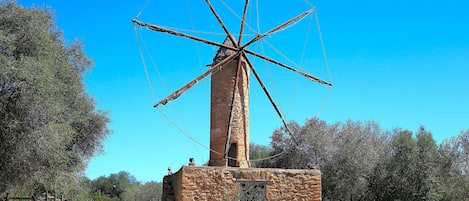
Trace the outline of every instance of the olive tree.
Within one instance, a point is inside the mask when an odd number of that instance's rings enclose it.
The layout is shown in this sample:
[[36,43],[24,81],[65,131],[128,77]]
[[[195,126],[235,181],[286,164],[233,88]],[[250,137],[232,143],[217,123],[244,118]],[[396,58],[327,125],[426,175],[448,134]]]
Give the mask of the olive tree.
[[431,133],[422,126],[415,135],[411,132],[406,130],[397,131],[392,137],[391,146],[386,155],[375,168],[373,172],[369,177],[369,192],[368,197],[372,200],[460,200],[458,199],[445,199],[453,195],[448,190],[446,183],[451,177],[452,173],[450,173],[451,160],[446,152],[439,149]]
[[103,141],[110,132],[107,127],[109,119],[105,111],[96,110],[94,101],[84,90],[83,79],[91,67],[92,61],[84,54],[82,44],[77,41],[67,44],[55,24],[52,12],[46,8],[25,8],[14,1],[0,0],[0,194],[9,188],[22,189],[32,189],[38,191],[52,189],[61,190],[78,185],[77,174],[85,168],[87,162],[93,155],[101,150]]
[[297,123],[291,122],[289,126],[293,132],[295,137],[293,138],[287,134],[283,128],[278,129],[273,133],[271,145],[273,149],[271,155],[284,153],[273,159],[265,166],[284,168],[320,168],[322,175],[322,182],[323,200],[334,200],[363,199],[367,186],[367,175],[371,174],[377,162],[383,154],[388,140],[388,133],[383,131],[375,122],[348,121],[344,123],[327,124],[326,122],[315,118],[306,121],[305,125],[301,126]]
[[442,142],[439,149],[440,160],[442,161],[442,166],[440,172],[441,177],[440,183],[443,188],[443,192],[442,200],[464,200],[469,198],[469,130],[461,131],[457,137],[453,137]]

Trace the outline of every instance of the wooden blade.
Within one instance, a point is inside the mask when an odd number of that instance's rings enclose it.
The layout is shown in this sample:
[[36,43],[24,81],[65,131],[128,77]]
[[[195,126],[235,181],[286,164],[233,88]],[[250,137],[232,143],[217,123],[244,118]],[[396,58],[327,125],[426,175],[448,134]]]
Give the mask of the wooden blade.
[[196,84],[196,83],[215,71],[219,70],[219,67],[222,67],[223,64],[230,61],[240,54],[238,53],[240,52],[233,52],[233,53],[216,64],[214,65],[208,70],[191,81],[174,92],[156,104],[155,103],[154,107],[158,107],[160,105],[166,105],[168,102],[177,98],[183,93],[189,89]]
[[[283,115],[280,111],[277,105],[271,96],[269,92],[264,84],[261,79],[259,75],[255,69],[251,64],[249,60],[246,59],[251,70],[255,76],[258,82],[271,103],[281,120],[285,127],[285,128],[292,138],[294,142],[298,145],[298,143],[296,139],[288,125]],[[242,55],[246,58],[247,58],[247,55],[245,54]]]
[[310,9],[293,18],[274,28],[270,30],[263,34],[259,35],[258,35],[250,41],[242,46],[240,49],[243,49],[253,43],[271,34],[276,32],[293,23],[298,21],[316,10],[316,8],[314,7]]
[[332,83],[326,81],[309,74],[301,71],[289,66],[275,60],[263,55],[257,53],[246,49],[245,48],[244,52],[260,58],[270,62],[277,65],[285,68],[289,70],[297,73],[315,82],[316,82],[330,86],[332,86]]
[[211,11],[214,15],[224,31],[227,35],[231,41],[234,47],[238,47],[237,43],[236,43],[234,38],[229,31],[218,14],[214,8],[213,7],[209,0],[205,0]]
[[167,29],[163,27],[151,24],[138,21],[134,19],[133,18],[132,22],[140,26],[146,27],[154,31],[171,34],[172,35],[188,38],[193,40],[205,43],[211,45],[215,46],[222,47],[235,51],[237,51],[237,48],[229,46],[219,43],[211,41],[197,37],[187,34],[171,30]]
[[247,10],[249,2],[249,0],[246,0],[244,8],[242,20],[241,24],[239,37],[238,40],[238,47],[241,46],[242,38],[244,30],[245,23]]

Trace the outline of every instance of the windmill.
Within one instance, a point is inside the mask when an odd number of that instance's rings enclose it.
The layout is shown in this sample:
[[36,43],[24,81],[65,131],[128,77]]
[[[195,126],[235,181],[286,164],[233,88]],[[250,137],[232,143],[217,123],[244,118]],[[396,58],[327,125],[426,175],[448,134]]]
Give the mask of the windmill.
[[135,25],[148,28],[154,31],[181,37],[214,46],[219,48],[209,69],[172,93],[154,105],[154,107],[167,104],[170,101],[176,99],[192,87],[198,82],[206,77],[211,76],[211,100],[210,123],[210,157],[209,166],[220,166],[249,167],[249,100],[251,71],[257,81],[284,125],[286,131],[290,134],[292,139],[296,141],[284,117],[249,58],[248,55],[256,57],[298,74],[309,80],[332,87],[332,83],[326,81],[278,61],[267,56],[248,49],[249,46],[291,25],[312,13],[315,11],[315,6],[262,34],[258,34],[250,40],[243,42],[244,29],[246,24],[246,16],[249,4],[249,0],[244,1],[243,12],[240,25],[239,35],[236,39],[234,34],[229,31],[227,27],[209,0],[204,0],[226,36],[223,42],[218,42],[191,35],[161,26],[143,22],[133,19],[132,21]]

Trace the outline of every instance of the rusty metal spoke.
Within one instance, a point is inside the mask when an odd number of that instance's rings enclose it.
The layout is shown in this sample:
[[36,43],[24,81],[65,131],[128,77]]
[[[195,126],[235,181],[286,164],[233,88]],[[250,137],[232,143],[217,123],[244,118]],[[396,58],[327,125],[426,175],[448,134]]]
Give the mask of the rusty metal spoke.
[[250,0],[246,0],[244,8],[243,15],[241,23],[240,32],[238,40],[238,47],[240,47],[241,46],[242,38],[244,30],[245,23],[247,10],[248,9],[249,1]]
[[[246,59],[250,68],[264,92],[272,105],[277,113],[279,117],[284,125],[285,128],[290,135],[293,140],[297,145],[298,143],[296,139],[288,125],[283,115],[267,89],[265,85],[262,81],[259,75],[255,69],[251,64],[249,60]],[[246,58],[247,58],[247,55],[243,53],[242,56]]]
[[316,10],[316,8],[314,7],[310,9],[291,19],[270,30],[263,34],[259,35],[258,35],[250,41],[243,45],[240,49],[243,49],[253,43],[258,41],[259,40],[284,28],[289,25],[293,24],[293,23],[298,21]]
[[230,111],[229,116],[229,120],[227,133],[227,137],[225,147],[225,158],[227,158],[230,144],[229,144],[231,136],[231,134],[233,119],[234,115],[233,114],[236,102],[235,99],[236,94],[238,93],[238,89],[240,73],[242,65],[242,56],[239,56],[238,58],[236,75],[235,76],[235,81],[233,91],[233,95],[231,101]]
[[226,48],[235,51],[239,50],[238,49],[234,47],[228,46],[227,45],[211,41],[184,33],[171,30],[165,28],[157,25],[141,22],[137,20],[133,19],[132,22],[140,26],[149,28],[150,29],[154,31],[159,32],[165,33],[173,35],[188,38],[197,41],[205,43],[211,45]]
[[214,15],[224,31],[225,32],[232,43],[236,48],[239,47],[234,38],[227,28],[223,22],[221,18],[216,11],[212,5],[209,0],[205,0],[211,11]]
[[155,103],[154,107],[158,107],[160,105],[166,105],[168,102],[177,98],[183,93],[192,87],[198,82],[212,73],[216,71],[226,63],[232,60],[241,53],[237,52],[233,52],[231,55],[225,58],[221,61],[214,65],[208,70],[191,81],[174,92],[156,104]]
[[294,72],[295,72],[315,82],[316,82],[330,86],[332,86],[332,83],[326,81],[314,76],[296,69],[287,65],[284,64],[268,57],[257,53],[249,50],[244,50],[244,52],[265,60],[282,67]]

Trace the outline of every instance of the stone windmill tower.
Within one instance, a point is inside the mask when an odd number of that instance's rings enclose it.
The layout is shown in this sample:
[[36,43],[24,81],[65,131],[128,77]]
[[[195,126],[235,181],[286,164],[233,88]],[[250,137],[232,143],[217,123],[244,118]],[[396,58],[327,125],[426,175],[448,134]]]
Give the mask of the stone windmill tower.
[[[254,177],[246,177],[238,172],[245,168],[250,170],[249,157],[249,98],[251,73],[260,85],[290,135],[294,138],[283,116],[248,57],[250,55],[262,59],[298,74],[312,81],[332,87],[331,83],[277,61],[269,57],[250,50],[246,47],[294,23],[315,11],[314,7],[279,25],[262,34],[259,34],[243,44],[243,35],[249,0],[245,2],[240,28],[239,38],[235,39],[234,35],[229,31],[209,0],[205,0],[208,6],[225,33],[226,37],[223,43],[215,42],[152,24],[142,22],[135,19],[131,21],[136,25],[146,27],[157,32],[165,33],[219,47],[209,69],[153,106],[164,105],[177,98],[203,78],[211,75],[211,100],[210,123],[210,156],[209,167],[240,167],[240,170],[228,169],[211,169],[207,167],[202,167],[196,170],[187,171],[184,167],[175,175],[183,175],[177,176],[165,177],[166,187],[166,200],[174,200],[170,198],[173,194],[175,200],[194,199],[192,192],[206,188],[225,186],[233,187],[232,180],[242,186],[246,186],[245,181],[263,182],[254,185],[261,184],[265,186],[269,183],[266,175],[276,174],[276,170],[262,170],[261,173],[257,172]],[[202,184],[196,179],[189,182],[184,179],[191,177],[186,174],[194,174],[195,171],[199,175],[209,174],[202,179],[211,181],[211,177],[220,177],[216,175],[233,175],[225,179],[223,184]],[[317,197],[317,191],[318,181],[314,191],[308,192],[293,191],[306,196],[312,194]],[[184,194],[184,185],[196,185],[193,189]],[[320,196],[320,174],[318,170],[313,174],[316,181],[319,176],[319,194]],[[197,197],[201,199],[216,200],[221,197]],[[300,171],[288,175],[306,174]],[[228,173],[220,173],[220,171],[232,171]]]
[[[222,69],[212,74],[211,81],[211,100],[210,123],[210,147],[211,149],[209,166],[225,166],[248,167],[249,153],[249,86],[250,78],[249,65],[246,60],[241,56],[237,56],[232,61],[225,63]],[[222,47],[217,52],[214,58],[214,64],[218,63],[233,53],[233,51]],[[232,42],[227,38],[223,44],[233,47]]]

